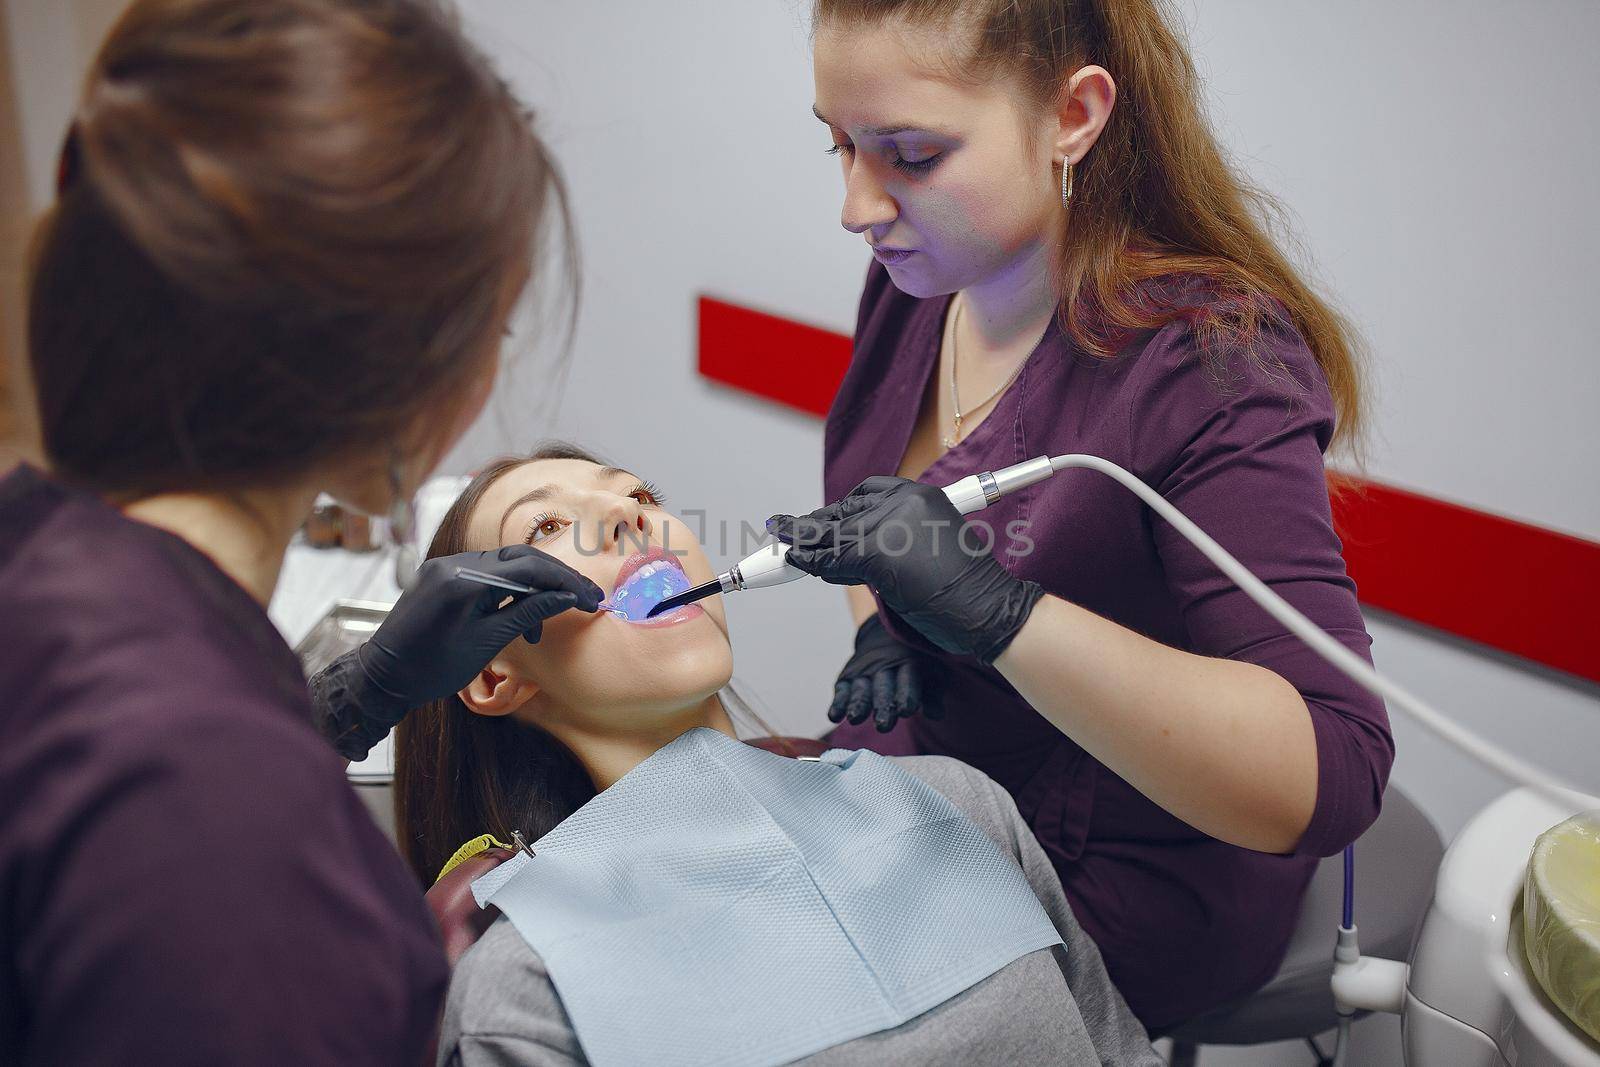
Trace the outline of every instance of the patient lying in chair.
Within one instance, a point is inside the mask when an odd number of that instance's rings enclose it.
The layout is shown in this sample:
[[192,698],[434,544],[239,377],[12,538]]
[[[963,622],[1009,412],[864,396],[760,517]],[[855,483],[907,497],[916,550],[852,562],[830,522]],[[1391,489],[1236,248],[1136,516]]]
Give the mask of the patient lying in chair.
[[953,759],[832,753],[821,763],[790,761],[735,742],[734,714],[749,715],[731,688],[732,656],[720,597],[643,622],[631,604],[716,577],[694,537],[651,485],[563,444],[489,467],[444,518],[430,556],[526,541],[574,566],[628,606],[628,616],[568,611],[546,622],[539,642],[516,641],[458,696],[413,713],[397,735],[396,815],[402,851],[426,886],[462,844],[481,835],[535,842],[536,857],[523,854],[476,882],[473,890],[506,912],[457,963],[443,1021],[439,1062],[466,1066],[635,1062],[862,1064],[1160,1064],[1069,907],[1053,869],[1007,794],[981,773]]

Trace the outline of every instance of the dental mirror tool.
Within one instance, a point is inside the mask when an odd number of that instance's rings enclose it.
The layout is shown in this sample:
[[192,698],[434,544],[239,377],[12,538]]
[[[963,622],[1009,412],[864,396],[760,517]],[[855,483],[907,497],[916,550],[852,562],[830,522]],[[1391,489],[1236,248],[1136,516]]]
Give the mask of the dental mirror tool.
[[[482,585],[500,589],[517,594],[530,594],[540,590],[533,587],[491,574],[464,567],[457,567],[455,571],[456,577]],[[621,608],[602,600],[597,609],[610,612],[625,617],[626,613]]]
[[[786,563],[789,546],[780,542],[762,547],[716,579],[664,599],[647,612],[646,619],[714,594],[779,585],[807,576],[805,572]],[[966,477],[943,488],[945,494],[960,513],[966,515],[984,509],[1011,492],[1043,480],[1057,471],[1050,457],[1041,456],[994,472],[986,471]]]

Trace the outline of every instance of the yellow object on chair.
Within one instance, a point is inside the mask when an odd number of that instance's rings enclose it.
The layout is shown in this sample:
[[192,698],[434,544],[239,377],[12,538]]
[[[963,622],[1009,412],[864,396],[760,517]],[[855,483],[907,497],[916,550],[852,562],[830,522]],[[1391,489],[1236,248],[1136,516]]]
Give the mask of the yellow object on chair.
[[451,871],[462,863],[491,848],[513,850],[513,846],[500,841],[489,834],[484,834],[465,843],[446,862],[435,879],[436,883],[446,877]]

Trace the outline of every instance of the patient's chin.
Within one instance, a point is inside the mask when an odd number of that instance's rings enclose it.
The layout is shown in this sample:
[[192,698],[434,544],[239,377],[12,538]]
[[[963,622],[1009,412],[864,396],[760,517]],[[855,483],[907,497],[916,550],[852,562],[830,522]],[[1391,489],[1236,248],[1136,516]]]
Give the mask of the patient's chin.
[[612,733],[616,728],[647,727],[702,703],[726,685],[733,672],[732,650],[721,632],[704,620],[706,636],[686,641],[663,642],[653,648],[605,642],[539,650],[542,661],[533,673],[543,698],[530,702],[526,717],[535,723],[551,714],[579,725]]
[[720,690],[732,675],[732,651],[724,639],[709,641],[698,641],[674,650],[672,654],[640,658],[622,667],[632,667],[632,681],[626,678],[627,671],[619,669],[619,682],[627,686],[635,700],[644,705],[660,707],[690,704]]

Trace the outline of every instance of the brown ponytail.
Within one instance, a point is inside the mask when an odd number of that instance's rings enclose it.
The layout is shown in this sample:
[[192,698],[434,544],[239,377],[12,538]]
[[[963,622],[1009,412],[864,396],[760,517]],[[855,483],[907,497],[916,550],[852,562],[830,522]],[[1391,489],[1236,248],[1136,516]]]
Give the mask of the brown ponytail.
[[814,0],[815,19],[871,24],[888,18],[952,27],[973,42],[966,66],[976,74],[1014,76],[1040,106],[1052,103],[1071,74],[1088,63],[1106,67],[1118,85],[1118,98],[1105,129],[1075,172],[1075,190],[1056,278],[1065,327],[1081,347],[1100,356],[1114,355],[1128,333],[1182,319],[1191,322],[1202,350],[1215,356],[1236,349],[1250,350],[1259,331],[1284,312],[1311,349],[1328,383],[1338,413],[1334,442],[1359,455],[1363,409],[1362,361],[1353,333],[1342,317],[1305,282],[1269,234],[1267,223],[1282,213],[1270,196],[1246,183],[1228,164],[1201,110],[1202,91],[1196,71],[1166,0]]
[[438,5],[423,0],[136,0],[114,27],[87,75],[57,205],[39,222],[30,259],[28,341],[47,456],[58,474],[115,496],[261,485],[301,475],[317,464],[383,446],[432,416],[441,422],[496,357],[502,325],[530,272],[548,199],[566,210],[562,184],[520,105]]

